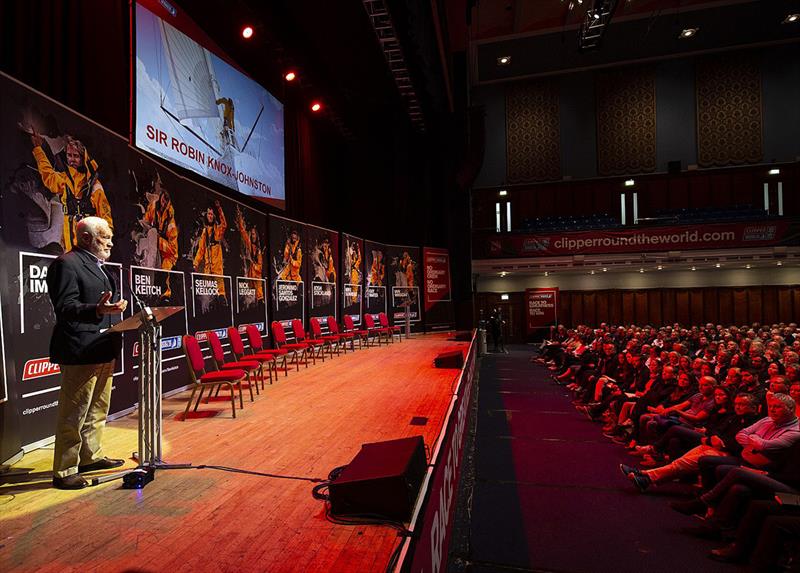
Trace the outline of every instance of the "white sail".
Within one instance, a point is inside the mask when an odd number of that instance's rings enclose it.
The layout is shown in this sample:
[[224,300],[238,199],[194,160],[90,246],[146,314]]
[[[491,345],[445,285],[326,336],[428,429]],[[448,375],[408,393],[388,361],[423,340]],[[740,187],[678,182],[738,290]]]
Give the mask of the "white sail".
[[200,45],[161,19],[161,32],[165,58],[169,71],[171,82],[172,107],[169,111],[179,119],[219,117],[219,111],[216,101],[211,64]]

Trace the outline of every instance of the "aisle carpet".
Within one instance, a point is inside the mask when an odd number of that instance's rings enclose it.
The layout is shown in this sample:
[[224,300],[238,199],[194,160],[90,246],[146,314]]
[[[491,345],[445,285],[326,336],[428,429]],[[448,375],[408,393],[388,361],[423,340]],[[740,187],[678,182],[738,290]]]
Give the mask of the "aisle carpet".
[[680,527],[697,524],[696,518],[685,517],[669,509],[667,501],[685,496],[685,488],[669,487],[642,495],[619,473],[618,463],[635,463],[635,459],[601,435],[600,427],[575,411],[567,391],[551,381],[548,369],[530,363],[531,347],[518,346],[506,354],[489,354],[482,359],[480,372],[474,494],[470,530],[470,545],[467,570],[477,573],[511,571],[526,571],[572,573],[673,573],[677,571],[739,572],[745,569],[708,560],[706,553],[720,543],[691,538],[679,532]]

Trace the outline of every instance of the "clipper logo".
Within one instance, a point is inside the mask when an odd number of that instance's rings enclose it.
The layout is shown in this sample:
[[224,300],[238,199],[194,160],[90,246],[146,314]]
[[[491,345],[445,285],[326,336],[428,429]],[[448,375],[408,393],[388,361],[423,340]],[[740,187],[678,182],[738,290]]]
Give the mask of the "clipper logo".
[[[258,330],[260,332],[264,332],[265,328],[265,323],[263,322],[259,322],[255,323],[252,323],[252,326],[255,326]],[[246,324],[241,324],[243,325],[239,325],[238,330],[240,334],[242,334],[246,333],[246,328],[250,325]]]
[[774,240],[776,235],[777,227],[776,225],[762,225],[760,226],[750,226],[745,228],[743,234],[743,241],[763,241]]
[[[208,338],[208,331],[200,331],[196,333],[196,339],[200,342],[206,342]],[[227,329],[215,329],[214,331],[219,339],[223,339],[227,338]],[[162,345],[163,348],[163,342]]]
[[523,252],[531,252],[542,251],[546,250],[550,248],[550,237],[545,237],[541,238],[529,238],[524,240],[522,248]]
[[[170,337],[162,338],[161,345],[161,351],[167,350],[180,349],[182,344],[180,336]],[[139,356],[140,350],[140,342],[135,342],[133,346],[132,354],[134,357]]]
[[49,357],[45,357],[27,361],[24,366],[22,381],[26,381],[58,374],[60,373],[60,369],[59,365],[51,363]]

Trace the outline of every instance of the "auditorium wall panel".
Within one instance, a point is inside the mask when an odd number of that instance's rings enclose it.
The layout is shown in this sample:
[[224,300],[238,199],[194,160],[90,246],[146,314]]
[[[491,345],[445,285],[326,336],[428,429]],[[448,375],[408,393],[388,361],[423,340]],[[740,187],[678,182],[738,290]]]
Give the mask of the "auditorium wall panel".
[[791,314],[793,306],[792,301],[792,293],[793,289],[790,287],[782,286],[777,288],[777,293],[778,309],[777,307],[778,316],[786,316]]
[[635,309],[634,292],[628,291],[622,292],[622,322],[625,324],[629,324],[635,322]]
[[617,290],[613,291],[607,291],[609,300],[608,310],[609,310],[608,318],[609,322],[616,324],[620,324],[624,322],[622,319],[623,315],[622,308],[622,292]]
[[733,290],[730,288],[720,288],[717,293],[719,314],[718,319],[718,323],[731,324],[734,322],[733,308],[734,304],[733,299]]
[[676,292],[677,319],[678,323],[687,324],[690,322],[690,314],[689,293],[689,289],[678,289]]
[[703,291],[703,297],[705,309],[704,309],[709,322],[717,324],[719,320],[719,309],[717,293],[717,288],[705,288]]
[[734,322],[738,324],[744,324],[748,319],[748,294],[746,289],[742,288],[733,288],[734,304]]
[[778,312],[778,293],[777,289],[765,288],[762,291],[762,309],[761,320],[765,323],[774,323],[780,320]]
[[704,289],[691,289],[689,295],[690,317],[700,316],[705,314]]
[[662,319],[663,323],[667,324],[676,322],[677,320],[676,295],[674,289],[666,289],[662,291]]

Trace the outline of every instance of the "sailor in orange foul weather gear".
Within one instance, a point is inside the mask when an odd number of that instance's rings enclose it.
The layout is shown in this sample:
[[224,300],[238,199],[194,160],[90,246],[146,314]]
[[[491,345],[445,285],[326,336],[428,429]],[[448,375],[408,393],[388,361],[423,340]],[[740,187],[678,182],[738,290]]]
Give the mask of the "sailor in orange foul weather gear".
[[55,171],[43,148],[44,139],[34,131],[31,136],[34,157],[44,186],[52,193],[58,197],[63,207],[64,217],[62,244],[65,252],[71,250],[76,243],[76,224],[85,217],[96,216],[106,219],[113,232],[113,222],[110,206],[97,172],[98,167],[96,162],[90,158],[84,145],[78,140],[68,136],[66,145],[67,171]]
[[[244,267],[245,276],[256,279],[263,279],[263,255],[257,230],[254,226],[247,232],[245,221],[240,211],[237,206],[236,219],[236,223],[240,233],[243,253]],[[262,280],[255,281],[256,297],[258,301],[264,301],[263,284]]]
[[206,210],[206,216],[203,229],[197,245],[197,249],[194,259],[194,265],[195,271],[206,274],[217,275],[218,291],[221,296],[225,296],[224,279],[220,276],[224,274],[222,241],[227,227],[227,223],[220,203],[217,199],[215,203],[216,213],[214,208],[210,207]]
[[292,229],[290,236],[287,240],[284,248],[283,261],[285,265],[279,275],[279,280],[284,280],[298,282],[302,281],[301,273],[302,263],[302,250],[300,246],[300,240],[298,230]]
[[[172,269],[178,260],[178,228],[176,223],[173,205],[168,191],[163,186],[158,173],[154,182],[155,199],[149,203],[143,220],[158,232],[158,250],[160,257],[160,268],[168,271]],[[170,274],[165,272],[165,289],[161,296],[164,300],[171,297]]]

